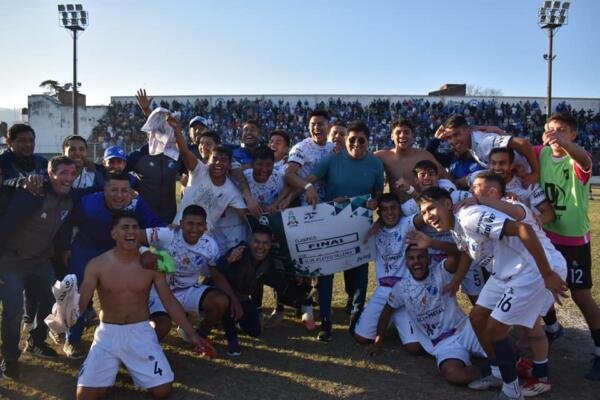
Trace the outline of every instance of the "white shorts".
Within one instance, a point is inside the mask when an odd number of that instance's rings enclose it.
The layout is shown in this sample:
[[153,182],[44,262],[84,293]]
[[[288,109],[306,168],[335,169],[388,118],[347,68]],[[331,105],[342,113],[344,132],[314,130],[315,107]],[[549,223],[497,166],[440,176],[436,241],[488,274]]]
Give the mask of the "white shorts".
[[451,359],[456,359],[461,361],[466,365],[471,365],[470,359],[472,354],[482,357],[487,357],[477,338],[472,328],[470,321],[467,319],[462,327],[453,335],[445,339],[433,346],[430,340],[420,344],[428,353],[436,358],[436,362],[438,367],[445,361]]
[[159,343],[155,332],[148,320],[136,323],[120,325],[101,322],[95,331],[94,340],[87,357],[80,370],[77,386],[100,388],[113,386],[121,361],[125,366],[134,380],[135,385],[144,389],[151,388],[174,381],[174,375]]
[[[377,332],[377,327],[380,316],[387,302],[391,288],[378,286],[373,294],[360,316],[355,328],[355,334],[368,339],[375,339]],[[403,344],[419,342],[424,339],[424,335],[413,325],[409,316],[404,307],[403,307],[393,313],[391,322],[396,328]]]
[[537,270],[522,272],[508,280],[502,281],[491,276],[486,283],[477,301],[477,305],[492,310],[491,317],[500,322],[510,326],[517,325],[532,328],[539,317],[544,316],[553,304],[554,300],[552,293],[545,288],[544,282]]
[[480,293],[484,285],[484,279],[481,267],[473,263],[470,267],[461,284],[462,292],[469,296],[478,296]]
[[[186,312],[197,314],[199,313],[199,303],[208,288],[209,289],[213,287],[211,286],[200,284],[196,284],[188,288],[182,289],[177,289],[172,292],[174,296],[180,303]],[[166,310],[153,286],[152,287],[149,296],[149,311],[150,315],[159,312],[166,312]]]

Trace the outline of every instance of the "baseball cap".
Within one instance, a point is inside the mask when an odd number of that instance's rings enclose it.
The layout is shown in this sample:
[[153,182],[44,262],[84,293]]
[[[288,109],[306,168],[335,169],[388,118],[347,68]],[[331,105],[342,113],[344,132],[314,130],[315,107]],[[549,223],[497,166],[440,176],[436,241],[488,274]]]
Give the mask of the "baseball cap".
[[209,127],[208,119],[204,117],[200,116],[195,116],[195,117],[191,119],[189,123],[189,127],[197,123],[200,123],[206,127]]
[[127,155],[123,149],[118,146],[111,146],[106,149],[104,153],[103,160],[108,160],[112,158],[118,158],[126,161],[127,159]]

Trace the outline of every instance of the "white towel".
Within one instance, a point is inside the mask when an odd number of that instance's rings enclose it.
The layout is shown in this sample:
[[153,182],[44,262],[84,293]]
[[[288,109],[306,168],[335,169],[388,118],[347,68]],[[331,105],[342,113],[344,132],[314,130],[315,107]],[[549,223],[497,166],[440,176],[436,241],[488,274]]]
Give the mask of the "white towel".
[[171,113],[167,108],[159,107],[154,109],[141,129],[143,131],[148,133],[149,154],[152,155],[164,154],[174,160],[179,159],[179,151],[176,144],[173,128],[168,124],[167,119],[168,115],[173,114],[176,118],[178,113]]
[[75,324],[79,316],[79,294],[77,286],[77,277],[73,274],[69,274],[61,281],[57,280],[52,287],[52,291],[56,301],[52,309],[52,314],[48,315],[44,320],[50,329],[58,333],[63,333]]

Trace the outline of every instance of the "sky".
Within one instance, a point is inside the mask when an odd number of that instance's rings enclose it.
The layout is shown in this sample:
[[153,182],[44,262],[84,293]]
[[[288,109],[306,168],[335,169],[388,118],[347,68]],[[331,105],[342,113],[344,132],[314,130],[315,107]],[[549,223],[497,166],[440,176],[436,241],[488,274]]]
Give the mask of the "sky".
[[[283,0],[162,0],[95,0],[80,2],[90,14],[90,25],[78,40],[78,76],[89,105],[108,104],[112,95],[132,95],[142,86],[155,95],[245,94],[407,94],[424,95],[446,83],[463,83],[501,90],[505,96],[545,96],[547,73],[542,55],[547,52],[547,34],[537,26],[537,11],[543,2],[536,0],[305,0],[301,1]],[[27,95],[42,93],[39,83],[49,78],[64,83],[72,81],[72,40],[68,31],[58,25],[57,2],[49,0],[1,0],[0,57],[0,107],[13,108],[26,107]],[[555,97],[600,97],[600,23],[600,0],[572,0],[569,23],[558,31],[554,43],[555,50],[553,93]]]

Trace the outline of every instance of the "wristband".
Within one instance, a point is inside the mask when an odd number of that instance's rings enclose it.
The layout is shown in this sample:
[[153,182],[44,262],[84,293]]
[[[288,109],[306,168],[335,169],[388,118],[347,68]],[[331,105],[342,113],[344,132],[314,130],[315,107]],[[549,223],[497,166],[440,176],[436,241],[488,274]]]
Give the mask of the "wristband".
[[410,195],[415,192],[415,188],[411,185],[406,191],[406,193]]
[[307,183],[304,187],[305,190],[309,190],[307,189],[313,186],[313,184],[309,182],[310,183]]

